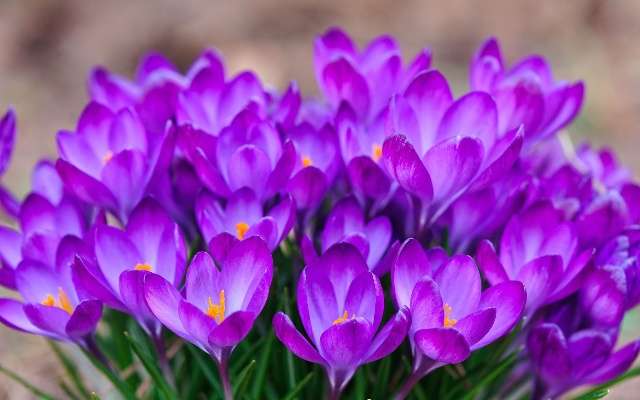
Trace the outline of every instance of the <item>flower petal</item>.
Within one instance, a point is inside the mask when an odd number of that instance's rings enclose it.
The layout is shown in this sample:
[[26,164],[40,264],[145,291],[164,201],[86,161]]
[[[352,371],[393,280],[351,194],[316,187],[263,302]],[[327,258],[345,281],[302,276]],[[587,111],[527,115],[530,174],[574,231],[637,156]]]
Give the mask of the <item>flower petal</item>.
[[320,355],[311,345],[307,340],[296,328],[288,316],[281,312],[275,314],[273,321],[273,326],[275,335],[288,349],[298,357],[310,362],[321,364],[326,363]]
[[369,322],[359,318],[353,318],[341,323],[333,325],[323,332],[320,339],[321,347],[321,354],[330,366],[336,369],[351,369],[358,366],[362,361],[371,343],[373,330]]
[[526,303],[526,293],[522,283],[515,281],[505,281],[489,288],[483,292],[479,304],[479,308],[495,308],[496,312],[496,318],[489,332],[478,342],[474,346],[476,349],[484,346],[496,340],[508,332],[517,324],[521,317]]
[[[469,314],[477,309],[481,294],[481,281],[478,269],[471,257],[464,255],[456,255],[450,259],[448,263],[443,266],[435,277],[437,283],[444,303],[451,307],[451,318],[455,319],[459,319]],[[459,289],[464,287],[464,291]]]
[[428,202],[432,199],[434,193],[434,189],[430,175],[425,166],[413,147],[408,141],[406,137],[401,135],[396,135],[385,140],[383,147],[383,157],[386,168],[395,178],[402,188]]
[[469,346],[462,334],[453,329],[441,328],[431,328],[417,331],[415,335],[415,343],[422,353],[431,359],[440,362],[448,364],[456,364],[462,362],[469,356],[470,352]]
[[402,308],[380,331],[373,340],[365,360],[367,363],[376,361],[389,355],[403,342],[410,326],[410,315],[407,308]]
[[208,340],[210,345],[219,347],[221,348],[234,346],[244,339],[251,329],[256,316],[252,311],[237,311],[225,318],[209,335]]
[[66,331],[67,335],[73,338],[80,338],[93,332],[96,328],[102,314],[102,303],[97,300],[86,300],[78,304],[74,310],[66,326]]

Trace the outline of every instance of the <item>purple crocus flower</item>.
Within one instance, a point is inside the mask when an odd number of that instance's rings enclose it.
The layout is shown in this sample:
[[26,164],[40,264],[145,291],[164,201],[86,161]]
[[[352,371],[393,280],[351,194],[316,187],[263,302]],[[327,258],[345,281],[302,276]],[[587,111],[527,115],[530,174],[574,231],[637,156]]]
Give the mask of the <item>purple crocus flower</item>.
[[[320,237],[321,251],[325,252],[336,243],[349,243],[356,247],[365,258],[370,270],[380,276],[386,272],[385,265],[382,261],[391,241],[392,233],[392,227],[388,217],[381,215],[367,221],[362,209],[354,197],[347,197],[335,204],[327,218]],[[303,254],[307,263],[309,263],[318,257],[310,242],[306,240],[303,246]]]
[[398,398],[404,398],[418,381],[431,371],[443,365],[459,363],[465,360],[473,350],[480,348],[496,340],[511,330],[520,319],[526,302],[525,290],[520,282],[506,280],[483,291],[479,271],[472,258],[465,255],[457,255],[449,258],[441,248],[424,250],[418,241],[409,238],[401,247],[392,268],[392,288],[395,300],[399,307],[408,307],[412,317],[409,337],[414,357],[412,374],[398,394]]
[[57,252],[57,262],[53,267],[36,260],[23,260],[15,270],[15,285],[17,290],[24,302],[13,299],[5,298],[0,299],[0,322],[14,329],[55,339],[75,342],[81,345],[86,345],[88,338],[94,331],[101,316],[102,308],[102,303],[98,300],[88,298],[77,291],[72,279],[71,266],[75,253],[80,250],[82,243],[79,239],[68,236],[62,240]]
[[[9,165],[15,140],[16,126],[16,118],[14,110],[10,108],[0,119],[0,177],[2,177],[6,171]],[[5,214],[12,218],[18,217],[19,206],[18,202],[14,197],[4,186],[0,184],[0,204]]]
[[56,166],[66,188],[80,199],[110,211],[123,222],[126,222],[129,213],[142,198],[156,166],[168,131],[158,135],[148,134],[137,113],[131,109],[124,109],[115,113],[99,103],[92,102],[84,110],[79,120],[75,133],[60,131],[57,138],[60,157]]
[[499,111],[498,118],[498,130],[503,133],[524,125],[524,132],[528,143],[551,136],[571,122],[579,112],[583,102],[584,86],[582,82],[569,83],[555,80],[552,75],[551,68],[543,57],[535,55],[526,57],[510,68],[506,70],[498,42],[495,38],[490,38],[482,45],[471,63],[470,79],[471,89],[484,91],[491,94],[495,100]]
[[228,127],[224,128],[217,137],[194,129],[187,125],[179,129],[181,148],[194,167],[204,186],[216,195],[226,198],[239,189],[246,187],[252,190],[261,201],[266,200],[278,193],[283,192],[296,162],[296,151],[290,140],[283,143],[277,130],[271,121],[263,119],[250,107],[245,109],[236,116]]
[[414,78],[402,95],[395,96],[390,103],[386,125],[386,137],[382,150],[382,157],[388,171],[400,186],[420,200],[421,207],[419,226],[433,222],[447,209],[449,205],[468,190],[482,188],[494,182],[508,171],[518,158],[523,140],[522,129],[517,128],[500,135],[498,129],[498,110],[491,96],[482,92],[471,92],[454,101],[446,79],[437,70],[420,73]]
[[307,361],[322,365],[326,370],[331,387],[330,398],[337,398],[360,365],[385,357],[396,349],[404,339],[409,325],[408,310],[402,309],[376,334],[382,318],[384,306],[384,296],[378,278],[370,272],[363,257],[354,246],[341,242],[331,247],[321,256],[306,266],[300,277],[296,296],[300,318],[311,343],[304,336],[293,324],[290,317],[280,312],[275,315],[273,321],[275,334],[284,345],[297,356]]
[[314,128],[310,123],[304,122],[287,130],[287,137],[293,142],[298,156],[286,190],[294,197],[298,210],[312,210],[316,208],[333,182],[340,168],[339,157],[335,132],[330,125],[325,125],[319,129]]
[[130,313],[154,338],[158,335],[160,326],[149,310],[143,296],[143,285],[146,276],[152,272],[168,280],[175,286],[181,284],[185,269],[186,253],[185,245],[180,229],[156,202],[150,199],[144,199],[133,211],[125,229],[121,230],[107,225],[100,225],[95,228],[95,241],[93,250],[95,257],[85,255],[82,262],[76,263],[73,273],[79,290],[101,300],[110,307]]
[[528,336],[527,347],[529,355],[538,379],[533,398],[538,399],[556,398],[577,386],[586,385],[597,385],[608,381],[623,373],[632,365],[640,350],[640,341],[636,340],[614,352],[614,348],[617,334],[613,334],[594,329],[585,329],[567,333],[560,326],[553,323],[543,323],[533,328]]
[[478,262],[486,279],[493,285],[508,280],[522,281],[527,291],[527,316],[529,316],[541,306],[566,297],[577,290],[585,275],[585,268],[593,254],[593,249],[581,250],[574,225],[565,220],[563,213],[546,200],[535,204],[519,214],[514,215],[507,224],[501,239],[499,257],[490,241],[484,240],[478,247],[477,256]]
[[252,237],[241,241],[237,241],[232,244],[218,268],[209,253],[201,252],[195,255],[188,270],[184,295],[177,290],[174,284],[160,275],[150,273],[145,282],[144,296],[150,309],[159,321],[182,338],[193,343],[211,355],[218,365],[225,392],[225,398],[231,398],[231,389],[228,377],[227,365],[229,357],[235,346],[246,337],[266,303],[273,273],[273,268],[271,254],[265,243],[259,237]]
[[262,204],[252,190],[247,188],[242,188],[232,194],[227,201],[225,207],[207,191],[200,193],[196,202],[196,218],[204,239],[208,243],[217,236],[221,234],[229,234],[240,240],[253,236],[258,236],[262,238],[271,250],[275,249],[290,231],[295,221],[295,205],[290,195],[287,195],[265,215]]

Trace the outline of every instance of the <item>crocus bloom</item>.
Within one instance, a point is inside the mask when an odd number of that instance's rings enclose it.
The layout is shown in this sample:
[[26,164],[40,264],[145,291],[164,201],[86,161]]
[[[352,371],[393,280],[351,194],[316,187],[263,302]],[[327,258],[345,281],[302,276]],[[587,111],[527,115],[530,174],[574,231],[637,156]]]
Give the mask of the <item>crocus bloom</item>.
[[587,329],[566,333],[557,325],[552,323],[543,323],[533,328],[528,336],[527,347],[534,368],[539,380],[533,399],[555,398],[576,387],[582,385],[594,385],[606,382],[616,377],[624,372],[630,367],[640,351],[640,341],[634,341],[614,352],[616,336],[599,330]]
[[[340,242],[349,243],[356,247],[365,258],[370,269],[379,276],[386,272],[381,261],[391,241],[392,229],[389,219],[385,216],[378,216],[368,221],[365,217],[364,212],[354,197],[347,197],[335,204],[327,218],[320,239],[322,253],[326,251],[333,245]],[[303,253],[307,264],[318,256],[308,242],[303,247]]]
[[241,240],[255,235],[261,237],[271,250],[275,249],[286,236],[292,227],[295,219],[295,206],[291,196],[287,195],[265,215],[262,204],[252,190],[247,188],[242,188],[231,195],[227,201],[225,207],[208,192],[202,192],[198,197],[196,203],[196,218],[204,239],[208,243],[216,236],[223,233],[230,234]]
[[287,189],[295,199],[297,208],[303,210],[313,210],[322,200],[329,187],[333,182],[339,170],[340,165],[337,147],[337,139],[334,131],[330,125],[325,125],[319,129],[314,128],[310,123],[305,122],[287,130],[287,136],[292,140],[298,156]]
[[[15,139],[16,125],[16,117],[13,109],[9,109],[0,119],[0,177],[2,177],[8,168],[12,153]],[[11,217],[16,217],[19,209],[19,204],[12,194],[0,184],[0,205],[5,213]]]
[[547,200],[535,204],[519,214],[514,215],[508,223],[502,235],[499,257],[490,241],[482,241],[478,248],[477,259],[485,277],[493,285],[510,279],[521,281],[527,290],[527,312],[529,316],[542,305],[561,299],[576,291],[584,277],[585,267],[593,254],[593,249],[581,250],[579,246],[575,228],[571,222],[566,221],[561,211],[556,209]]
[[471,63],[470,80],[472,89],[488,92],[495,98],[499,112],[499,132],[505,132],[523,125],[527,143],[551,136],[571,122],[579,112],[583,101],[584,87],[582,82],[569,83],[554,80],[550,66],[544,58],[534,55],[523,59],[509,69],[506,70],[497,39],[490,38],[482,45]]
[[384,306],[384,297],[379,280],[367,267],[365,260],[357,249],[350,244],[338,243],[330,248],[321,256],[306,266],[300,277],[296,296],[299,315],[311,343],[297,329],[288,316],[280,312],[276,314],[273,321],[275,334],[284,345],[297,356],[307,361],[322,365],[326,370],[331,386],[333,398],[337,397],[349,381],[359,366],[383,358],[395,350],[404,339],[409,323],[407,311],[402,309],[376,334],[382,318]]
[[62,242],[58,249],[57,265],[53,267],[34,260],[24,260],[17,267],[15,273],[15,281],[16,287],[24,302],[6,298],[0,299],[0,322],[15,329],[60,340],[71,341],[84,345],[89,335],[93,333],[101,316],[102,306],[100,301],[82,296],[77,290],[72,280],[71,265],[79,240],[67,236]]
[[180,229],[168,216],[160,206],[151,199],[145,199],[134,210],[124,231],[107,225],[96,226],[94,248],[95,260],[85,256],[83,262],[75,265],[74,274],[80,290],[101,300],[109,306],[130,313],[152,335],[158,335],[159,324],[149,310],[144,299],[143,285],[145,277],[152,272],[170,281],[174,285],[181,284],[185,269],[186,249]]
[[252,190],[261,201],[268,199],[284,190],[296,162],[296,153],[293,144],[289,141],[282,142],[280,135],[271,121],[263,119],[249,106],[238,114],[228,126],[216,137],[194,129],[189,125],[179,128],[181,148],[194,167],[203,184],[213,193],[224,198],[228,197],[237,190],[246,187]]
[[458,255],[448,258],[442,249],[430,249],[425,251],[416,239],[408,239],[402,246],[392,267],[392,285],[394,297],[399,307],[408,307],[412,316],[409,337],[414,357],[412,374],[401,391],[399,397],[404,397],[418,380],[434,369],[446,364],[460,363],[466,359],[472,351],[493,342],[511,330],[520,319],[527,298],[522,283],[514,281],[504,281],[483,292],[479,271],[472,259],[465,255]]
[[523,141],[522,130],[517,128],[502,134],[498,133],[498,112],[495,102],[487,93],[471,92],[454,101],[446,79],[437,70],[420,73],[414,78],[402,95],[395,96],[389,106],[386,135],[382,151],[382,157],[388,171],[402,188],[421,200],[420,227],[438,218],[453,201],[470,189],[479,189],[495,181],[506,173],[518,158]]
[[57,162],[57,168],[67,189],[79,198],[89,203],[110,211],[123,222],[127,221],[127,216],[144,195],[157,163],[168,132],[155,135],[148,134],[137,113],[131,109],[124,109],[115,113],[99,103],[92,102],[86,107],[78,122],[75,133],[64,131],[59,132],[57,137],[59,153],[61,157]]
[[255,236],[241,241],[237,241],[229,248],[223,261],[217,267],[209,253],[201,252],[194,256],[188,271],[184,296],[176,288],[173,283],[156,274],[149,274],[145,282],[144,296],[150,309],[158,320],[177,335],[193,343],[211,355],[219,366],[227,398],[231,394],[226,369],[228,359],[235,346],[246,337],[266,303],[273,274],[273,266],[270,251],[261,239]]

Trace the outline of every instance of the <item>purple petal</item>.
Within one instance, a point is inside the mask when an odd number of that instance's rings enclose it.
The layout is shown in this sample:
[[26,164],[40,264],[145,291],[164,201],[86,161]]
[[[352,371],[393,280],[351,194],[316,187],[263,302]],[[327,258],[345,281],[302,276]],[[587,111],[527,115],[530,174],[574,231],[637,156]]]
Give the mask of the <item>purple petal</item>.
[[474,312],[461,319],[456,323],[454,328],[464,336],[467,342],[473,351],[475,349],[474,345],[480,341],[490,330],[494,323],[496,318],[496,308],[486,308]]
[[424,276],[421,280],[417,282],[412,292],[411,297],[410,307],[412,319],[412,324],[411,331],[414,332],[418,330],[430,328],[439,328],[443,326],[444,322],[444,304],[440,292],[436,283],[428,276]]
[[631,367],[637,356],[640,349],[640,341],[635,340],[611,355],[607,361],[601,367],[596,370],[587,378],[587,382],[591,384],[600,384],[608,381],[618,376]]
[[252,101],[260,104],[264,102],[265,98],[264,92],[261,84],[258,78],[252,72],[243,72],[236,76],[234,79],[227,83],[220,97],[219,114],[221,121],[221,126],[225,126],[243,109]]
[[325,174],[319,169],[312,166],[304,168],[292,177],[287,186],[287,191],[292,195],[296,202],[296,204],[301,210],[314,208],[321,202],[328,188],[328,183]]
[[593,322],[606,326],[617,326],[621,321],[624,315],[625,309],[626,288],[624,271],[618,268],[612,268],[608,269],[597,269],[591,272],[584,284],[580,293],[580,299],[581,305]]
[[564,335],[558,326],[554,324],[542,324],[532,329],[527,338],[527,347],[535,367],[538,372],[542,377],[544,381],[553,385],[560,385],[565,384],[571,381],[571,364],[569,350]]
[[495,38],[488,38],[483,44],[475,56],[471,66],[470,76],[471,88],[474,90],[482,90],[490,92],[496,79],[503,70],[503,63],[501,53],[498,42]]
[[221,348],[234,346],[244,339],[251,329],[256,316],[252,311],[237,311],[225,318],[209,335],[208,340],[210,345],[219,347]]
[[523,129],[520,127],[508,132],[493,146],[486,162],[483,170],[480,174],[474,181],[471,189],[478,189],[486,186],[494,182],[506,174],[517,160],[520,154],[524,138]]
[[572,121],[579,112],[582,106],[584,95],[584,85],[581,81],[574,84],[563,86],[555,90],[549,95],[545,101],[545,107],[550,109],[545,109],[545,127],[541,136],[551,135],[561,129]]
[[402,244],[392,268],[391,276],[394,296],[399,307],[409,307],[412,293],[417,282],[425,276],[431,276],[431,270],[429,267],[429,261],[421,245],[416,239],[410,238]]
[[210,254],[218,264],[221,264],[226,258],[230,251],[239,241],[236,237],[230,234],[224,232],[211,239],[208,246]]
[[346,101],[355,110],[358,115],[366,117],[369,111],[370,101],[369,89],[366,80],[353,67],[350,62],[344,58],[340,58],[325,66],[322,72],[322,77],[321,86],[327,99],[336,109],[342,101]]
[[144,283],[146,278],[151,272],[146,271],[133,270],[123,272],[119,278],[119,291],[122,301],[127,307],[130,313],[142,323],[144,323],[147,327],[151,327],[155,321],[145,299]]
[[33,192],[37,193],[44,197],[53,204],[59,204],[62,199],[63,193],[63,183],[56,169],[54,164],[46,160],[42,160],[37,163],[32,173],[31,178],[32,188]]
[[456,364],[462,362],[469,356],[470,352],[469,346],[462,334],[453,329],[439,328],[418,330],[415,335],[415,342],[422,353],[431,359],[440,362],[448,364]]
[[113,153],[118,153],[124,150],[138,150],[144,153],[147,153],[147,145],[146,132],[141,120],[136,113],[129,109],[125,109],[118,112],[114,119],[110,129],[109,146]]
[[522,283],[515,281],[506,281],[491,287],[483,292],[480,300],[479,309],[495,308],[496,312],[496,318],[489,332],[478,342],[474,346],[474,348],[480,348],[496,340],[508,332],[517,324],[521,317],[526,303],[526,293]]
[[284,143],[281,156],[275,165],[266,185],[266,192],[263,198],[269,197],[282,192],[286,186],[292,172],[293,172],[296,162],[296,154],[295,147],[292,142],[289,140]]
[[233,191],[245,187],[252,189],[257,194],[262,194],[271,170],[271,165],[267,156],[263,151],[252,145],[244,145],[234,152],[230,158],[228,167],[229,185]]
[[596,370],[605,363],[611,352],[613,345],[611,341],[610,336],[602,332],[585,330],[572,334],[568,341],[568,350],[573,369],[572,374],[577,377],[583,377],[591,373]]
[[17,300],[5,298],[0,298],[0,322],[13,329],[36,334],[45,334],[28,319],[24,311],[24,305]]
[[0,120],[0,177],[4,174],[9,164],[15,140],[16,120],[15,112],[10,108]]
[[201,309],[189,302],[182,300],[181,299],[177,311],[180,320],[184,329],[190,336],[190,341],[195,341],[200,346],[205,349],[209,348],[209,344],[208,337],[217,325],[216,321],[212,318],[204,313]]
[[[444,303],[448,305],[451,309],[451,317],[458,320],[476,310],[480,300],[481,288],[481,281],[478,269],[471,257],[464,255],[456,255],[450,259],[448,263],[443,266],[435,277],[437,283]],[[461,286],[465,288],[465,291],[460,290]]]
[[[374,274],[368,271],[361,274],[354,279],[349,288],[342,308],[351,315],[365,319],[373,324],[373,329],[376,329],[381,320],[384,306],[384,301],[382,287]],[[341,305],[338,304],[339,310]]]
[[188,340],[191,337],[184,327],[179,317],[178,311],[179,305],[183,298],[174,286],[161,276],[154,274],[149,274],[144,283],[144,297],[149,308],[155,317],[164,325],[169,329],[178,335]]
[[73,165],[62,159],[58,159],[56,163],[56,168],[67,189],[77,197],[83,201],[113,210],[117,209],[117,203],[116,199],[109,189],[100,181],[83,172]]
[[369,245],[369,253],[367,257],[367,263],[371,269],[375,268],[387,249],[391,240],[392,232],[392,228],[391,223],[386,216],[379,216],[370,221],[365,228],[365,234],[368,239]]
[[95,241],[95,252],[98,263],[102,272],[113,290],[118,292],[120,275],[124,271],[132,269],[139,263],[144,262],[137,249],[134,245],[128,238],[125,233],[115,228],[104,225],[96,228]]
[[288,316],[281,312],[275,314],[273,321],[273,326],[276,337],[293,353],[298,357],[310,362],[321,364],[326,363],[320,355],[311,345],[307,340],[296,328]]
[[94,331],[102,315],[102,303],[97,300],[87,300],[78,304],[70,318],[66,326],[66,331],[67,335],[73,338],[79,338],[88,335]]
[[376,361],[385,357],[392,353],[404,340],[410,325],[410,315],[407,308],[402,308],[381,330],[372,341],[365,362],[371,362]]
[[295,222],[296,205],[293,199],[290,195],[286,195],[274,208],[269,211],[269,216],[274,220],[277,227],[278,233],[277,241],[280,242],[288,235]]
[[102,170],[101,174],[101,178],[106,187],[118,198],[119,214],[120,219],[129,214],[132,209],[140,200],[145,190],[148,179],[147,173],[148,161],[147,155],[137,150],[125,150],[115,154]]
[[370,346],[373,333],[373,330],[369,322],[356,317],[347,321],[333,325],[323,332],[320,339],[321,347],[321,354],[328,364],[335,369],[350,369],[358,366],[361,362]]
[[39,329],[46,332],[51,335],[61,338],[67,338],[66,328],[67,324],[70,320],[70,315],[65,311],[56,307],[51,307],[39,304],[26,304],[24,307],[24,312],[31,323]]
[[97,277],[85,266],[85,262],[90,262],[77,258],[73,261],[72,270],[72,281],[78,293],[79,299],[98,299],[110,307],[121,311],[126,312],[126,308],[115,294],[103,277]]
[[496,104],[489,94],[481,92],[471,92],[454,102],[445,113],[439,126],[437,136],[440,140],[453,137],[460,136],[476,138],[480,139],[486,149],[490,149],[493,145],[496,139],[498,123],[498,116]]
[[206,308],[209,298],[217,299],[220,290],[219,283],[220,273],[211,256],[208,253],[200,251],[194,256],[188,270],[186,282],[186,292],[185,296],[187,301],[202,309]]
[[434,193],[434,189],[430,175],[422,161],[405,136],[397,135],[386,139],[383,146],[383,158],[387,169],[404,189],[417,196],[426,202],[430,201]]
[[484,240],[478,244],[476,259],[479,266],[484,276],[489,282],[491,285],[495,285],[509,279],[506,272],[500,262],[494,248],[493,244],[489,240]]
[[389,179],[380,166],[373,161],[369,156],[358,156],[349,161],[347,168],[347,172],[352,186],[356,190],[371,198],[379,198],[385,196],[388,192],[390,188],[390,183]]
[[525,264],[521,269],[515,279],[523,283],[527,293],[527,312],[529,315],[545,302],[547,297],[551,295],[555,289],[558,283],[562,273],[562,259],[556,255],[551,256],[544,256],[536,258]]
[[[296,298],[297,302],[298,310],[301,320],[308,335],[317,346],[320,342],[320,336],[337,318],[341,316],[344,310],[339,310],[335,294],[330,280],[325,276],[321,274],[309,274],[309,266],[303,270],[298,282]],[[317,262],[321,261],[320,257]]]

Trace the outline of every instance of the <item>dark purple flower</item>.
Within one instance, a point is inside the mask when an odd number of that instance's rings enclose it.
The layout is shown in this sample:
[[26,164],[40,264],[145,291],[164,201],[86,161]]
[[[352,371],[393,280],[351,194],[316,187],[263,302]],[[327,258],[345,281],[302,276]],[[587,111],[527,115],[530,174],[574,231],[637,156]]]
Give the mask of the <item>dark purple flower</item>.
[[157,163],[168,132],[157,135],[148,134],[137,113],[129,108],[114,113],[104,106],[94,102],[86,107],[78,122],[75,133],[64,131],[59,132],[57,138],[60,157],[56,166],[66,188],[81,200],[108,210],[125,223],[128,215],[144,195]]
[[62,241],[57,253],[57,262],[53,267],[36,260],[23,260],[15,270],[15,286],[24,302],[7,298],[0,299],[0,321],[11,328],[26,332],[61,340],[71,341],[83,344],[88,335],[92,334],[101,316],[102,306],[100,301],[88,298],[77,291],[72,279],[71,266],[74,255],[79,251],[82,244],[79,240],[69,236]]
[[247,188],[242,188],[235,192],[228,198],[224,207],[219,200],[206,191],[201,193],[196,202],[196,218],[204,239],[208,244],[217,235],[225,233],[233,236],[240,240],[253,236],[258,236],[262,238],[271,250],[275,250],[291,229],[295,220],[295,205],[290,195],[286,196],[267,213],[264,213],[262,204],[252,190]]
[[[412,319],[409,335],[414,357],[413,376],[419,379],[432,370],[446,364],[460,363],[466,359],[472,351],[493,342],[511,330],[520,319],[526,302],[526,296],[523,285],[519,282],[506,280],[483,291],[479,271],[471,257],[464,255],[457,255],[449,258],[441,248],[434,248],[425,251],[416,239],[408,239],[402,246],[392,267],[392,288],[395,300],[399,307],[408,307],[411,313]],[[411,379],[407,382],[412,386],[413,383]]]
[[74,279],[79,290],[103,301],[106,305],[129,313],[137,319],[142,326],[154,335],[158,333],[159,325],[147,306],[143,294],[143,286],[146,276],[151,273],[157,274],[178,286],[182,281],[185,269],[186,254],[185,243],[179,228],[156,202],[150,199],[145,199],[133,211],[125,229],[121,230],[107,225],[96,226],[94,250],[95,260],[90,256],[83,257],[83,262],[76,263],[74,267]]
[[573,224],[565,219],[563,213],[552,206],[550,202],[543,201],[512,217],[506,226],[501,239],[499,257],[490,241],[484,241],[479,244],[477,255],[478,263],[486,279],[493,285],[508,280],[522,281],[527,291],[527,313],[528,317],[541,306],[561,299],[576,291],[584,278],[585,267],[593,254],[593,249],[582,250],[579,246],[578,238]]
[[217,265],[208,253],[202,252],[195,255],[188,270],[184,295],[180,293],[173,283],[156,274],[149,274],[145,282],[144,295],[151,311],[160,322],[179,336],[193,343],[208,353],[220,364],[225,364],[235,346],[245,338],[265,305],[268,295],[273,273],[272,257],[269,250],[261,239],[253,237],[233,243],[223,261]]
[[528,352],[535,371],[540,381],[533,398],[538,399],[556,398],[571,389],[583,385],[597,385],[608,381],[623,373],[630,367],[640,351],[640,341],[634,341],[614,352],[614,348],[617,335],[593,329],[586,329],[567,334],[557,325],[552,323],[543,323],[533,328],[528,336],[527,345]]
[[525,58],[506,70],[497,39],[491,38],[484,43],[476,54],[471,64],[470,79],[472,89],[490,93],[496,101],[498,112],[498,132],[503,133],[523,125],[527,143],[553,135],[572,121],[580,110],[583,101],[584,87],[582,82],[570,83],[554,80],[550,66],[542,56],[533,55]]
[[288,316],[280,312],[276,314],[273,320],[275,334],[284,345],[297,356],[307,361],[322,365],[326,369],[333,395],[339,394],[349,381],[359,366],[385,357],[396,349],[404,339],[409,325],[409,318],[406,310],[402,309],[378,332],[384,310],[384,297],[379,280],[367,267],[365,260],[356,248],[349,244],[340,243],[331,247],[321,256],[306,266],[300,277],[297,290],[298,313],[311,344],[294,325]]
[[[327,218],[320,237],[321,251],[325,252],[336,243],[349,243],[356,247],[365,258],[370,270],[380,276],[386,272],[382,261],[391,241],[392,229],[389,219],[385,216],[380,216],[367,220],[361,207],[353,197],[347,197],[336,203]],[[304,252],[305,260],[309,263],[317,257],[314,248],[306,247]]]

